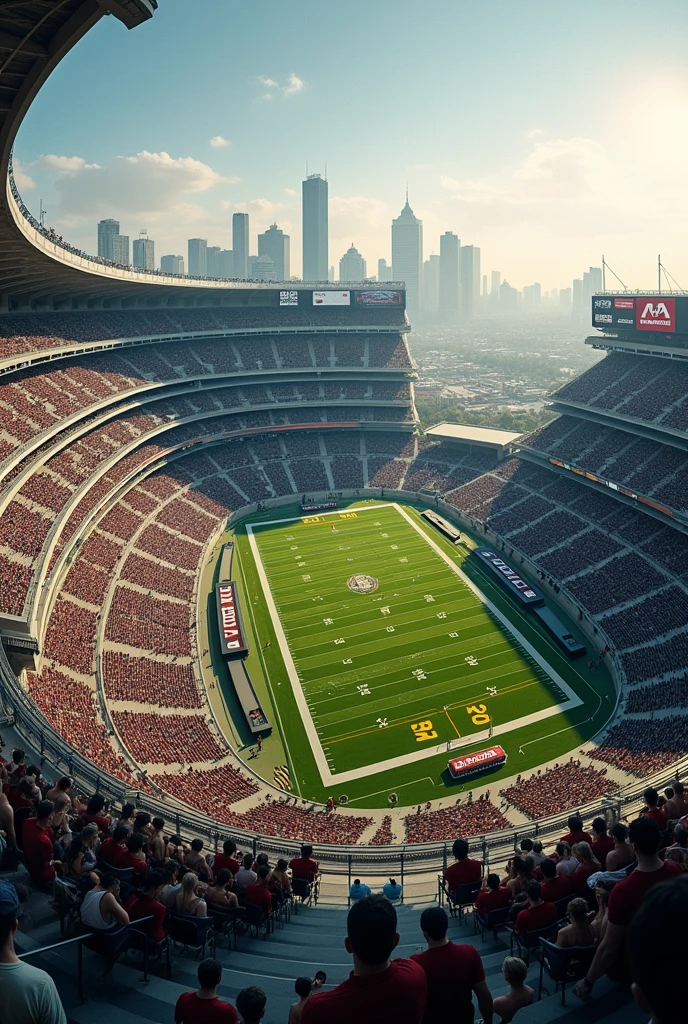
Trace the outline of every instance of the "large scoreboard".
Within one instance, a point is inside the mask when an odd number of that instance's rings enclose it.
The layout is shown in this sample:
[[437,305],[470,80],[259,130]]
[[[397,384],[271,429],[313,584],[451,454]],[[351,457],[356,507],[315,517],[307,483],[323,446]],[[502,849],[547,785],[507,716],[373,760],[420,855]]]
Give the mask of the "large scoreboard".
[[592,296],[592,326],[599,330],[622,333],[637,332],[648,335],[648,341],[653,334],[688,334],[688,296],[657,294],[644,295],[626,293],[618,295],[600,294]]

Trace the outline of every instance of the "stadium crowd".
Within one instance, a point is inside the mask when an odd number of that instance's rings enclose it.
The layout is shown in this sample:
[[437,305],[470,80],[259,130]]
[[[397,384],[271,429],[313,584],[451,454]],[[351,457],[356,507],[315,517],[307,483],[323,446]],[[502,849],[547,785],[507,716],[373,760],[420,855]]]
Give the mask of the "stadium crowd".
[[657,718],[626,719],[609,730],[602,742],[590,751],[591,757],[608,763],[638,777],[642,777],[661,770],[664,766],[685,756],[688,751],[688,740],[687,717],[680,715]]
[[583,765],[580,760],[571,757],[568,762],[538,770],[527,779],[519,777],[513,785],[498,792],[508,806],[513,806],[532,819],[563,812],[571,807],[579,806],[619,791],[619,785],[607,777],[606,769],[598,770],[589,765]]
[[487,796],[483,795],[476,801],[471,800],[473,795],[469,793],[466,803],[458,803],[451,807],[432,810],[423,808],[419,805],[415,812],[405,817],[406,841],[410,843],[421,843],[442,840],[449,840],[459,832],[468,835],[475,835],[509,827],[509,822]]

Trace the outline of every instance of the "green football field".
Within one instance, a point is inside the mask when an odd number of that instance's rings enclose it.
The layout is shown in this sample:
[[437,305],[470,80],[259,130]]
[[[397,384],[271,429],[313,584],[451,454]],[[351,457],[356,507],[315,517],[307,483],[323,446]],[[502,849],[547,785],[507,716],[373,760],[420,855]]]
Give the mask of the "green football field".
[[[367,502],[314,516],[296,515],[293,509],[275,509],[245,526],[247,544],[241,548],[241,561],[251,595],[251,614],[271,697],[297,792],[316,797],[333,792],[370,793],[377,804],[398,784],[409,788],[402,801],[439,796],[450,782],[445,768],[449,757],[500,742],[511,759],[507,775],[571,748],[610,713],[602,698],[533,626],[528,616],[474,566],[467,547],[455,547],[422,521],[416,509],[393,503]],[[599,672],[597,690],[610,684]]]

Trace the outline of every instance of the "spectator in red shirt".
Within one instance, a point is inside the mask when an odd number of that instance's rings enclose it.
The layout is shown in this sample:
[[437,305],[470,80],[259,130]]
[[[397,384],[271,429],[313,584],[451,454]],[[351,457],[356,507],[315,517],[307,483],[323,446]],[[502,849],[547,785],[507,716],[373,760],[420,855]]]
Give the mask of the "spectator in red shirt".
[[578,861],[578,865],[570,877],[571,886],[576,892],[587,895],[590,891],[586,881],[593,873],[601,871],[601,865],[594,855],[590,844],[586,842],[576,843],[573,849],[573,853]]
[[45,886],[51,884],[55,876],[55,865],[62,862],[53,858],[53,849],[54,835],[51,826],[54,810],[54,806],[52,802],[45,800],[39,803],[37,808],[36,817],[27,819],[24,824],[22,832],[22,845],[28,869],[33,883],[37,886]]
[[508,905],[510,900],[508,890],[504,887],[500,887],[500,880],[497,874],[492,873],[487,876],[487,888],[482,889],[478,895],[475,902],[476,910],[481,914],[486,915],[489,911],[502,908]]
[[557,911],[552,903],[543,901],[541,897],[541,884],[534,879],[527,884],[526,893],[528,907],[518,914],[514,927],[515,934],[519,935],[544,928],[555,923],[557,919]]
[[452,849],[456,862],[448,867],[445,873],[445,879],[448,891],[453,892],[461,885],[480,882],[483,868],[482,862],[468,858],[469,847],[467,842],[461,838],[454,841]]
[[650,817],[644,816],[632,822],[628,831],[632,849],[637,859],[637,867],[613,888],[609,896],[607,925],[604,936],[597,949],[592,963],[585,978],[576,985],[575,991],[585,1002],[590,998],[594,984],[602,976],[608,973],[615,979],[628,976],[625,949],[626,932],[646,893],[656,885],[682,873],[682,867],[672,862],[663,862],[658,855],[661,839],[660,827]]
[[611,829],[611,835],[614,840],[614,848],[608,853],[605,868],[606,871],[616,871],[628,866],[633,862],[634,858],[633,852],[628,842],[628,829],[620,823],[616,823]]
[[124,908],[129,915],[130,922],[153,915],[153,920],[149,920],[143,923],[142,928],[150,940],[156,943],[163,941],[166,937],[164,926],[164,921],[166,914],[166,908],[158,899],[164,881],[161,873],[154,871],[149,871],[144,878],[142,891],[138,891],[132,894],[124,904]]
[[104,840],[99,848],[98,855],[99,859],[112,867],[116,867],[119,859],[126,851],[126,840],[128,836],[128,831],[125,826],[117,826],[114,830],[111,836]]
[[385,896],[375,894],[353,904],[347,916],[347,936],[344,941],[345,948],[353,957],[354,968],[348,979],[331,991],[316,993],[309,998],[302,1010],[302,1024],[377,1024],[384,1020],[397,1024],[421,1024],[426,1004],[427,986],[425,972],[416,962],[404,959],[390,960],[391,954],[399,942],[396,909]]
[[248,886],[246,892],[246,903],[260,906],[264,916],[269,916],[272,911],[272,896],[267,883],[268,878],[271,870],[265,865],[260,865],[257,871],[257,879],[255,883]]
[[554,903],[570,895],[572,891],[570,877],[566,875],[562,874],[557,875],[555,863],[549,859],[545,859],[540,866],[540,870],[543,877],[543,881],[541,887],[541,894],[543,901]]
[[666,826],[666,816],[663,810],[658,806],[659,800],[659,795],[656,789],[649,787],[644,791],[643,796],[647,806],[643,814],[655,821],[662,831]]
[[86,811],[83,812],[81,816],[85,823],[92,822],[98,826],[98,831],[102,834],[108,834],[110,830],[110,816],[101,813],[105,806],[105,798],[100,794],[95,794],[89,799]]
[[312,858],[313,849],[312,845],[301,845],[300,857],[292,859],[289,863],[289,867],[292,871],[292,877],[306,880],[311,884],[319,872],[318,864]]
[[630,990],[644,1014],[651,1014],[651,1024],[671,1024],[685,1018],[686,1010],[685,977],[685,939],[688,916],[688,876],[684,875],[653,888],[652,897],[644,900],[629,928],[628,945],[631,974],[634,980]]
[[568,844],[572,847],[576,843],[584,841],[592,844],[592,836],[583,830],[583,822],[579,815],[573,815],[566,819],[570,832],[559,840]]
[[199,964],[197,973],[199,985],[199,990],[184,993],[178,998],[175,1008],[174,1018],[175,1024],[236,1024],[239,1019],[238,1013],[232,1005],[219,999],[216,992],[222,977],[222,965],[217,959],[208,958]]
[[236,999],[238,1012],[241,1014],[241,1024],[258,1024],[264,1018],[267,998],[263,990],[255,986],[251,986],[241,990],[238,994]]
[[143,849],[146,842],[145,835],[133,833],[126,839],[124,851],[118,854],[116,863],[114,866],[119,869],[129,868],[133,868],[135,875],[142,875],[146,873],[147,866]]
[[411,957],[425,971],[428,991],[423,1024],[473,1024],[474,1014],[472,996],[475,991],[479,1009],[486,1024],[492,1024],[492,996],[485,980],[485,974],[481,958],[475,947],[470,945],[456,944],[447,939],[448,917],[443,908],[436,906],[425,909],[421,915],[420,926],[429,949]]
[[605,870],[607,855],[613,849],[615,844],[613,837],[609,835],[605,819],[601,817],[597,817],[592,821],[592,826],[594,837],[591,847],[594,855],[601,865],[602,870]]
[[226,839],[223,844],[223,853],[216,853],[213,862],[213,873],[216,874],[221,870],[226,869],[231,872],[233,878],[238,871],[240,866],[239,862],[235,857],[237,847],[235,841],[231,839]]

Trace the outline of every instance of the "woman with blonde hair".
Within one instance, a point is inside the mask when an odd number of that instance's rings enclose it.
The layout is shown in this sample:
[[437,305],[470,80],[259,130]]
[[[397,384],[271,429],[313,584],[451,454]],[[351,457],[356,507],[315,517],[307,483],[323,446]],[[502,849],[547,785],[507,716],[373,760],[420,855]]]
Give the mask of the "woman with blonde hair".
[[195,873],[191,872],[186,872],[181,880],[181,890],[177,896],[175,902],[175,908],[178,913],[192,916],[207,917],[207,906],[205,901],[198,895],[199,879]]
[[590,844],[586,841],[582,841],[575,844],[572,851],[578,863],[578,865],[573,872],[570,877],[571,884],[574,891],[588,895],[590,891],[587,882],[588,878],[593,874],[602,870],[601,864],[594,855]]

